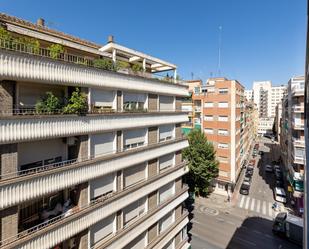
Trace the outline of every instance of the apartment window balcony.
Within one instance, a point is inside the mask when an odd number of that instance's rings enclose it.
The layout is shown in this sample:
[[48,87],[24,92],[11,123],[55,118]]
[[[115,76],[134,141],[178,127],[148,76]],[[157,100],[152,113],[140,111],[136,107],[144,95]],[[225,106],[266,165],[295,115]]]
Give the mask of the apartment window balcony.
[[[142,70],[137,71],[125,66],[120,63],[116,66],[106,67],[103,69],[99,67],[96,63],[97,59],[86,56],[81,56],[65,52],[53,53],[50,49],[41,47],[34,47],[30,45],[14,40],[7,39],[3,37],[0,37],[0,49],[17,52],[17,53],[28,54],[38,57],[48,58],[52,60],[61,61],[72,64],[76,64],[82,66],[95,68],[101,70],[107,70],[123,74],[129,74],[134,76],[138,76],[166,83],[169,83],[186,85],[187,83],[177,78],[167,76],[163,76],[156,74],[149,73]],[[107,56],[105,59],[110,60]]]
[[304,105],[303,104],[301,105],[294,105],[292,108],[293,112],[296,113],[304,113]]
[[74,136],[83,134],[109,132],[114,130],[132,129],[134,128],[155,126],[167,124],[180,123],[189,121],[186,113],[178,112],[180,113],[153,112],[149,113],[137,113],[133,114],[123,113],[112,113],[104,115],[97,114],[89,115],[51,115],[35,117],[37,116],[11,116],[1,119],[0,126],[0,144],[13,143],[18,142],[38,140],[42,140],[50,138]]
[[304,147],[305,145],[305,141],[299,138],[292,137],[294,138],[292,138],[294,146],[299,147]]
[[292,87],[292,92],[291,90],[292,96],[303,96],[304,94],[304,82],[300,83],[299,83]]
[[[188,169],[185,163],[183,163],[172,169],[164,172],[158,175],[148,179],[132,187],[119,192],[115,192],[98,199],[92,201],[85,207],[73,210],[68,213],[64,213],[36,226],[17,234],[17,235],[4,240],[0,242],[0,246],[9,246],[17,248],[22,243],[25,246],[30,246],[36,248],[49,248],[59,243],[59,240],[63,241],[84,230],[101,220],[115,213],[121,209],[151,193],[155,190],[182,176],[188,172]],[[54,237],[55,230],[57,230],[58,237]],[[23,238],[22,242],[19,240]],[[42,241],[42,235],[44,238]]]

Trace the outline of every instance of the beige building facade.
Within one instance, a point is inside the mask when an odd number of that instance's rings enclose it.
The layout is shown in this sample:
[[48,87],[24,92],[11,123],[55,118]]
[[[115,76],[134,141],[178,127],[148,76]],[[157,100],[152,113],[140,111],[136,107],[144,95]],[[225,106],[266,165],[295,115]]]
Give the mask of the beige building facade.
[[[176,78],[176,65],[118,44],[110,36],[107,44],[101,45],[80,39],[46,27],[42,19],[36,24],[0,13],[0,29],[5,36],[0,37],[0,232],[0,248],[61,248],[65,249],[112,248],[169,248],[182,249],[189,248],[186,229],[189,214],[183,207],[184,200],[188,197],[187,186],[182,183],[182,176],[189,172],[186,163],[182,160],[181,151],[188,146],[187,140],[182,136],[181,125],[189,120],[186,112],[181,112],[181,98],[188,96],[188,87]],[[38,110],[37,103],[46,97],[48,91],[60,100],[59,106],[48,110]],[[85,97],[82,111],[66,112],[72,98],[77,94]],[[155,73],[168,70],[174,71],[174,77],[157,78]]]

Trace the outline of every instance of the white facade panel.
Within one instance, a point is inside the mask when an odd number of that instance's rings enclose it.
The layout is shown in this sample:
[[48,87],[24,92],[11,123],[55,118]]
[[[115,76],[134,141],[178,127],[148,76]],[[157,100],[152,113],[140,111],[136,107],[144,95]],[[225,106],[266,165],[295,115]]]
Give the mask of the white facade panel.
[[174,211],[172,211],[169,213],[160,220],[159,225],[159,232],[160,234],[166,230],[169,226],[171,226],[174,221]]

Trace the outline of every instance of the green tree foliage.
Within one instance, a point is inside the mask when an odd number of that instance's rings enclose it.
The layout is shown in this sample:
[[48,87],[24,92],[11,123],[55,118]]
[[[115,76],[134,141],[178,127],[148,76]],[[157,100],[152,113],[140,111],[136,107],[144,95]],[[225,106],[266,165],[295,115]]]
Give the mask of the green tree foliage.
[[74,92],[72,94],[68,101],[68,104],[64,107],[63,112],[67,114],[81,114],[86,113],[88,109],[87,98],[86,94],[82,92],[81,92],[79,88],[76,88]]
[[50,51],[50,57],[54,59],[58,59],[59,55],[62,53],[64,53],[64,49],[62,45],[58,44],[53,44],[48,47],[48,48]]
[[61,109],[61,104],[59,100],[56,96],[54,96],[52,92],[46,92],[46,95],[41,98],[36,104],[35,106],[36,112],[41,113],[48,113],[50,114],[54,113],[60,109]]
[[40,44],[38,40],[33,38],[27,37],[21,37],[16,41],[20,44],[24,44],[22,45],[20,45],[22,50],[29,53],[39,54],[40,50]]
[[191,191],[196,193],[198,195],[204,196],[208,194],[210,185],[212,180],[218,176],[218,167],[219,163],[215,157],[215,153],[213,145],[209,142],[202,132],[198,129],[194,129],[189,133],[188,137],[189,143],[189,147],[183,150],[183,157],[188,161],[189,165],[189,173],[186,177],[187,182]]
[[7,40],[11,40],[12,38],[12,37],[11,33],[2,27],[0,27],[0,37],[3,39]]

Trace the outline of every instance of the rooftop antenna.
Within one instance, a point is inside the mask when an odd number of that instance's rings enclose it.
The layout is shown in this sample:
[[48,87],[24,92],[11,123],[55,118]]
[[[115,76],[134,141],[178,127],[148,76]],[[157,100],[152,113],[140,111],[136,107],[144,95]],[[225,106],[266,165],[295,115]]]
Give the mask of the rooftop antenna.
[[221,53],[222,37],[222,26],[219,26],[219,40],[218,55],[218,75],[221,76]]
[[194,77],[194,74],[195,73],[191,72],[191,77],[192,81]]

